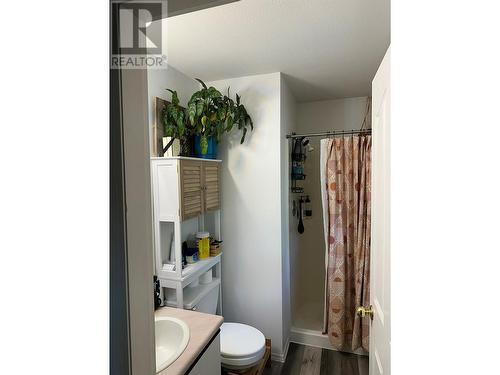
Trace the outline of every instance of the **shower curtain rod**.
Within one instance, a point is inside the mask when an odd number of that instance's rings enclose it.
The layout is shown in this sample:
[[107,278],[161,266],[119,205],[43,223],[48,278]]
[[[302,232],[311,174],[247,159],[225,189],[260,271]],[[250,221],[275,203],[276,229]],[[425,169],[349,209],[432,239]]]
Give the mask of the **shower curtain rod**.
[[342,135],[363,134],[367,134],[371,133],[371,128],[367,129],[360,129],[356,130],[354,129],[350,130],[330,131],[314,133],[300,134],[293,133],[285,135],[287,139],[292,138],[310,137],[323,136],[333,136]]

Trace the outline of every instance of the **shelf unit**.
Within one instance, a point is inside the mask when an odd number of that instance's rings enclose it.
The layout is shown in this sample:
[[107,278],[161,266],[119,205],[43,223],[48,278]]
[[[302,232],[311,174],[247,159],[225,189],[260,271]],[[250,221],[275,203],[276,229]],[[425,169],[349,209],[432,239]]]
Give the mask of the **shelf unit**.
[[[187,302],[199,301],[206,293],[207,288],[219,287],[219,297],[217,313],[222,315],[221,270],[221,254],[201,260],[182,269],[182,243],[188,235],[200,231],[209,231],[211,236],[217,240],[221,240],[220,219],[220,160],[214,160],[180,157],[152,157],[151,162],[155,248],[155,269],[163,291],[163,295],[167,297],[169,304],[182,309]],[[191,283],[195,282],[200,276],[212,269],[213,279],[212,283],[195,287],[188,287]],[[175,292],[175,297],[172,304],[172,296]]]
[[[219,288],[221,282],[220,278],[213,278],[211,282],[207,284],[200,284],[194,287],[190,286],[184,289],[183,294],[183,300],[184,306],[187,305],[195,306],[197,304],[214,288]],[[167,306],[172,307],[178,307],[175,294],[176,294],[175,289],[168,289],[168,292],[166,294]]]

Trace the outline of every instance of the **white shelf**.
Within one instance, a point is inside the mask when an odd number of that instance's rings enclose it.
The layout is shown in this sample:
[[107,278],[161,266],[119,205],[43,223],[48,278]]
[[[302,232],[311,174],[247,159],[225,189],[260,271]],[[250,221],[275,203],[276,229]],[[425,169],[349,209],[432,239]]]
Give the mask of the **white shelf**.
[[221,257],[223,253],[219,254],[219,255],[200,260],[193,264],[189,264],[182,270],[182,274],[179,279],[176,275],[174,270],[173,272],[167,271],[161,271],[158,276],[160,280],[160,284],[162,279],[172,281],[182,282],[183,285],[187,285],[197,277],[206,272],[215,265],[220,262]]
[[[203,180],[203,170],[211,163],[219,169],[221,161],[217,160],[177,157],[151,157],[151,173],[153,197],[155,244],[155,269],[165,298],[170,293],[175,293],[175,299],[167,298],[170,304],[175,300],[175,306],[181,308],[202,297],[205,292],[215,293],[215,288],[218,284],[218,297],[217,313],[222,315],[221,274],[221,254],[201,260],[182,269],[181,264],[183,242],[189,234],[207,230],[216,239],[221,240],[221,208],[211,212],[201,209],[204,213],[196,218],[181,221],[181,190],[182,166],[181,160],[194,160],[202,162],[201,175]],[[214,283],[201,286],[192,286],[201,275],[209,270],[213,273]],[[175,271],[168,271],[163,268],[163,263],[175,258]],[[175,256],[171,253],[173,248]]]
[[[211,282],[207,284],[200,284],[195,287],[185,287],[183,294],[184,304],[184,308],[191,308],[198,304],[202,298],[203,298],[213,289],[220,285],[220,278],[213,278]],[[170,307],[177,307],[177,304],[175,294],[175,290],[168,288],[166,305]]]

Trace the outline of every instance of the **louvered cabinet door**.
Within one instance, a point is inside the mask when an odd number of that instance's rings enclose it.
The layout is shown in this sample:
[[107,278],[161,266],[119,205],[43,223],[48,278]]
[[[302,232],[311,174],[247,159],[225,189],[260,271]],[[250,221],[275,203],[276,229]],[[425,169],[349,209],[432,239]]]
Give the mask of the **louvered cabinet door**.
[[204,180],[204,211],[209,211],[219,209],[220,205],[220,186],[219,169],[220,163],[216,162],[208,162],[204,164],[203,168]]
[[199,216],[203,211],[203,177],[202,162],[187,160],[181,160],[180,162],[181,206],[180,204],[181,212],[181,219],[184,220]]

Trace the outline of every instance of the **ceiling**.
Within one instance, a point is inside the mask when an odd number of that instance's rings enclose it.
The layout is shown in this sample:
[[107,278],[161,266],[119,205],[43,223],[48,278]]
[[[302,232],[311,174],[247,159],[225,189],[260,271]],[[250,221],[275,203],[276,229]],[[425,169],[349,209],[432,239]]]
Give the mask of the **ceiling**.
[[166,31],[167,57],[170,65],[188,75],[207,81],[281,71],[286,77],[292,91],[299,102],[370,95],[372,80],[390,42],[390,0],[242,0],[234,3],[168,18]]

